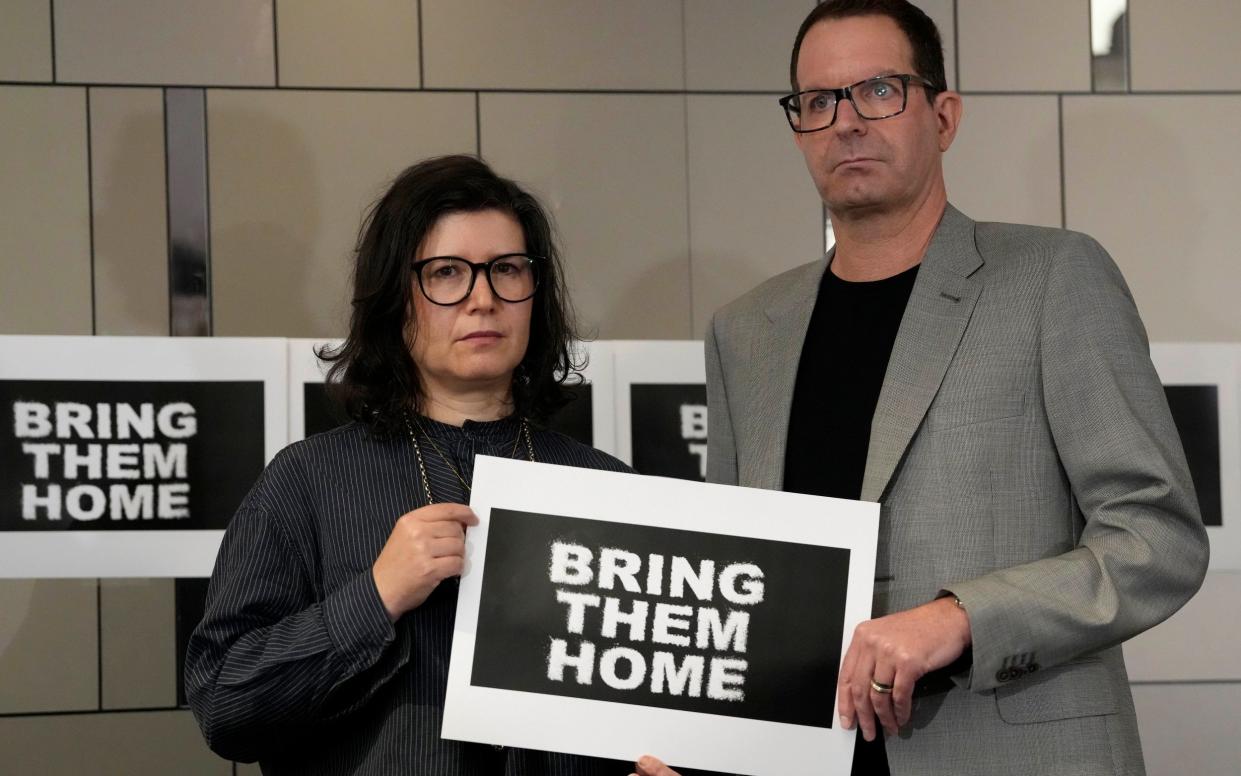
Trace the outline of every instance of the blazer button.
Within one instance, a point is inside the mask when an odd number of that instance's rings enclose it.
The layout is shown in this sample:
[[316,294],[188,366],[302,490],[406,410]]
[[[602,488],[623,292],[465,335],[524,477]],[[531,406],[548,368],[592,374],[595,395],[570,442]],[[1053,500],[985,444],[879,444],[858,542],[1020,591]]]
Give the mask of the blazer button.
[[996,680],[1002,683],[1008,682],[1012,677],[1011,673],[1009,669],[1002,669],[996,673]]

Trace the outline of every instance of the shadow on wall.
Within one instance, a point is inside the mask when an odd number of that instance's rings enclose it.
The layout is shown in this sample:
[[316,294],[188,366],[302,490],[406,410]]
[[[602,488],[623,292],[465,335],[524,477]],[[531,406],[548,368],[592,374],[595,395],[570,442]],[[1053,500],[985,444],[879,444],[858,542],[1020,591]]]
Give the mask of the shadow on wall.
[[[1098,142],[1101,127],[1124,133],[1124,143],[1066,143],[1066,209],[1069,228],[1087,232],[1107,249],[1123,273],[1149,332],[1185,330],[1185,319],[1211,315],[1209,307],[1191,304],[1194,298],[1212,298],[1217,280],[1212,269],[1217,262],[1201,260],[1204,230],[1211,216],[1203,199],[1204,181],[1195,176],[1182,148],[1195,141],[1192,135],[1175,134],[1169,130],[1170,122],[1149,120],[1145,103],[1151,100],[1189,101],[1195,97],[1136,97],[1117,102],[1114,98],[1091,98],[1086,109],[1080,110],[1072,120]],[[1116,182],[1117,171],[1141,167],[1140,181],[1162,181],[1162,192],[1134,183],[1127,185]],[[1218,320],[1193,324],[1200,330],[1225,330],[1233,325],[1221,308]],[[1168,294],[1170,288],[1184,288],[1188,296]],[[1133,149],[1151,149],[1150,155],[1135,156]],[[1098,195],[1110,191],[1110,201]],[[1074,172],[1072,165],[1081,165],[1081,171]],[[1077,178],[1078,186],[1067,184]],[[1074,200],[1075,188],[1080,200]]]
[[[113,232],[105,244],[117,247],[129,255],[97,256],[94,279],[98,298],[109,300],[109,334],[168,334],[167,265],[167,244],[165,238],[157,245],[138,242],[140,235]],[[152,222],[151,207],[159,207],[158,222],[166,229],[164,203],[134,195],[126,190],[138,174],[151,170],[152,144],[163,144],[164,124],[162,110],[156,109],[128,115],[118,134],[119,142],[105,149],[96,148],[96,153],[107,153],[107,169],[102,178],[105,183],[94,199],[97,238],[105,237],[99,232],[121,226]],[[149,278],[135,279],[129,273],[141,268],[159,268],[159,281],[150,282]],[[161,283],[158,297],[152,298],[154,282]],[[152,255],[135,255],[149,247]],[[159,175],[166,174],[161,163]]]
[[315,163],[296,126],[261,112],[229,109],[209,112],[212,289],[215,335],[300,337],[337,335],[339,309],[325,310],[313,304],[312,299],[344,297],[312,290],[324,283],[339,287],[353,256],[345,255],[327,265],[316,260],[315,249],[321,240],[322,220]]

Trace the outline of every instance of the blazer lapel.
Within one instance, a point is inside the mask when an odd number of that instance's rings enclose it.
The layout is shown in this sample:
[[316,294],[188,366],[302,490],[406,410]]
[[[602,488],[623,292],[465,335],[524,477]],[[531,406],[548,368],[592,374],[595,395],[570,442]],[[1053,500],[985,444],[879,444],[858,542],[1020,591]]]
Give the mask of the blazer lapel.
[[865,501],[880,501],[899,463],[939,388],[972,314],[982,287],[980,282],[969,277],[984,263],[975,245],[974,222],[948,205],[921,265],[892,350],[873,420],[861,497]]
[[829,264],[835,249],[814,265],[814,270],[794,293],[783,295],[764,310],[770,325],[756,331],[752,352],[756,363],[763,363],[768,370],[763,377],[764,384],[757,393],[760,410],[752,416],[761,426],[754,429],[756,462],[754,487],[776,490],[782,490],[788,427],[798,367],[823,272]]

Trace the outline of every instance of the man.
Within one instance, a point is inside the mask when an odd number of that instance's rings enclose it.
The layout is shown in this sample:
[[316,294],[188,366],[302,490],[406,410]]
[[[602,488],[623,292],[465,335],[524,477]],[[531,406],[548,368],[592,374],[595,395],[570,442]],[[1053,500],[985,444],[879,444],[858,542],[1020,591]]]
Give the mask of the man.
[[[974,222],[948,204],[941,163],[961,120],[962,98],[946,88],[939,36],[929,18],[904,0],[832,0],[816,7],[802,25],[792,55],[793,94],[782,101],[812,177],[831,215],[837,244],[825,259],[778,276],[716,313],[706,343],[710,421],[709,480],[869,500],[882,503],[872,620],[858,626],[843,660],[837,690],[840,724],[876,744],[860,746],[854,773],[931,774],[1142,774],[1143,762],[1120,643],[1168,617],[1198,589],[1206,569],[1208,549],[1188,470],[1133,300],[1108,254],[1089,237],[1060,230]],[[646,757],[637,768],[644,775],[670,772]]]

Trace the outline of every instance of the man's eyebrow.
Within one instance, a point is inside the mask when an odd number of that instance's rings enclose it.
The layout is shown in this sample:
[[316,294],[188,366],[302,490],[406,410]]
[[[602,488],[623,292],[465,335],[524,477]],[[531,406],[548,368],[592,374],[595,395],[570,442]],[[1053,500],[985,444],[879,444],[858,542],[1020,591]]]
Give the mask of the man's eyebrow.
[[[885,68],[859,81],[851,82],[852,83],[858,83],[875,78],[885,77],[900,74],[902,71],[896,68]],[[800,91],[823,91],[841,88],[846,85],[852,84],[844,84],[837,86],[821,86],[808,84],[802,87]],[[810,84],[815,84],[817,81],[811,81]]]

